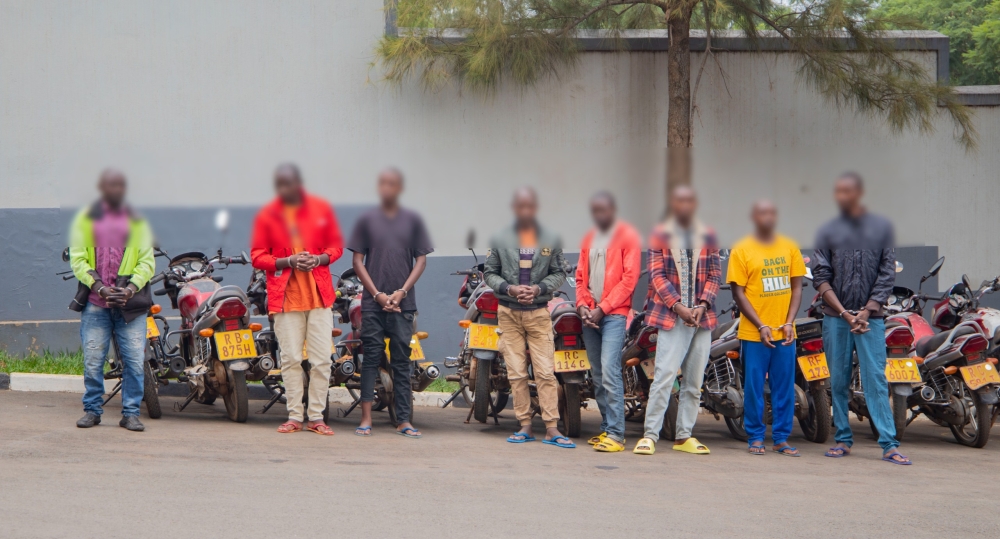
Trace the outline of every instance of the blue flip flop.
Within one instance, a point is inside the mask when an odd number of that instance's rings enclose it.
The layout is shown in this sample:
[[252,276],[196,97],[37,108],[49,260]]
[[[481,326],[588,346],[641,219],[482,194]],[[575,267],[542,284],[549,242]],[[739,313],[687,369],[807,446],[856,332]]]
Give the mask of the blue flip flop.
[[412,427],[407,427],[401,430],[397,430],[396,433],[403,436],[411,438],[421,438],[423,434],[420,434],[418,430]]
[[826,457],[835,458],[842,458],[850,455],[850,448],[846,448],[840,447],[835,446],[827,450],[825,454]]
[[[575,444],[568,438],[564,436],[557,436],[549,440],[543,440],[543,444],[552,445],[563,448],[576,448]],[[560,442],[560,440],[565,440],[565,442]]]
[[798,453],[790,453],[790,451],[797,451],[797,448],[789,446],[785,446],[787,447],[782,447],[778,449],[771,449],[775,452],[785,456],[794,457],[799,457],[802,455]]
[[[912,465],[912,461],[909,460],[906,456],[902,454],[897,450],[892,450],[891,452],[883,455],[882,460],[898,465]],[[892,457],[897,455],[902,458],[907,460],[901,461],[896,460]]]
[[357,427],[355,430],[355,436],[370,437],[372,429],[369,425],[369,427]]
[[524,433],[516,432],[507,438],[507,442],[519,444],[524,443],[536,441],[536,438]]

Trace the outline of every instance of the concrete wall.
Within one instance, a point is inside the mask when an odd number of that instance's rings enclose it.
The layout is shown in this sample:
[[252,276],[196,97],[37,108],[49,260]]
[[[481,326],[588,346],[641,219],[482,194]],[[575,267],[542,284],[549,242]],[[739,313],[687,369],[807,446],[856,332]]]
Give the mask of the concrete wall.
[[[515,185],[533,184],[541,191],[543,219],[575,246],[588,224],[585,200],[599,187],[617,193],[622,214],[646,231],[662,214],[666,110],[666,58],[664,52],[584,53],[576,69],[524,91],[508,87],[489,99],[448,88],[429,95],[414,84],[398,90],[378,85],[378,69],[370,68],[374,45],[384,28],[382,1],[28,1],[0,2],[0,265],[6,277],[0,287],[0,320],[66,318],[64,284],[54,279],[68,209],[92,199],[98,170],[112,163],[129,173],[131,199],[152,217],[160,237],[180,249],[212,247],[211,212],[229,206],[242,224],[270,194],[270,174],[277,162],[291,159],[301,164],[309,188],[335,202],[348,230],[353,214],[374,200],[374,174],[387,163],[401,166],[408,176],[406,203],[424,213],[437,248],[434,272],[465,267],[464,236],[471,226],[478,231],[482,248],[488,235],[509,220],[508,197]],[[832,178],[845,168],[857,169],[869,179],[869,205],[894,218],[902,244],[936,246],[949,260],[940,276],[949,283],[966,271],[976,280],[1000,272],[1000,251],[994,250],[996,221],[992,214],[1000,201],[1000,107],[975,108],[982,148],[970,156],[953,142],[951,125],[942,117],[934,134],[894,136],[886,127],[824,100],[796,78],[796,59],[789,54],[724,52],[708,65],[697,100],[700,108],[695,124],[696,186],[701,190],[704,219],[715,225],[726,242],[746,233],[748,203],[767,196],[780,202],[784,229],[807,247],[818,224],[835,213],[829,196]],[[453,325],[454,283],[442,273],[420,285],[447,307],[447,323]],[[913,52],[933,70],[935,52]],[[235,230],[227,245],[238,249],[246,237]],[[437,317],[424,307],[423,321]]]

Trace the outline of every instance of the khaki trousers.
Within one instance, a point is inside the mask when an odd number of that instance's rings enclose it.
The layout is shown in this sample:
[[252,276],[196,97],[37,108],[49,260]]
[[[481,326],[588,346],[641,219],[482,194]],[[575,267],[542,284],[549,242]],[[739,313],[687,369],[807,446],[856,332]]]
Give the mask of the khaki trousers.
[[548,310],[544,307],[530,310],[518,310],[499,306],[498,321],[502,334],[500,341],[511,387],[516,418],[522,426],[530,424],[532,415],[526,349],[530,351],[532,369],[542,418],[547,428],[555,427],[559,418],[558,401],[558,386],[554,371],[554,348],[552,324]]
[[332,343],[333,315],[330,308],[322,308],[309,311],[274,313],[274,329],[280,350],[280,363],[289,419],[302,422],[304,418],[303,401],[305,374],[302,365],[304,347],[308,353],[310,368],[309,376],[308,419],[312,421],[323,421],[323,411],[327,405],[332,361],[331,357]]

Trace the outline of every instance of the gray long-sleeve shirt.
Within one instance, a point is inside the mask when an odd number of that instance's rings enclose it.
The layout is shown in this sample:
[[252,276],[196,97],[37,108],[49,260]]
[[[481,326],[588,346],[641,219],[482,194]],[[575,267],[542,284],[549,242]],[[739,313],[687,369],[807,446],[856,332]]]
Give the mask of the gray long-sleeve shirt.
[[[842,215],[832,220],[818,230],[815,246],[815,265],[813,269],[813,285],[821,295],[831,288],[846,310],[870,310],[872,317],[882,317],[882,307],[892,290],[895,278],[894,232],[891,222],[880,216],[866,213],[857,218]],[[826,304],[823,311],[828,315],[835,316],[839,314]]]

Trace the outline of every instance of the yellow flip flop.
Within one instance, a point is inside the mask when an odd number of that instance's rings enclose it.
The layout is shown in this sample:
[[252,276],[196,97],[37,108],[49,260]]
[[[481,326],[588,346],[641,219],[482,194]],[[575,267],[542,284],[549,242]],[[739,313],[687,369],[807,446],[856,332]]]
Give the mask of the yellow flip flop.
[[587,443],[592,446],[601,443],[607,436],[607,432],[603,432],[596,436],[590,438]]
[[695,438],[691,437],[686,440],[683,444],[677,445],[673,445],[673,450],[694,454],[708,454],[710,453],[709,449]]
[[655,452],[655,444],[652,439],[648,438],[641,438],[633,450],[633,454],[646,455],[653,455]]
[[594,445],[594,449],[599,452],[620,452],[625,450],[624,442],[619,442],[609,437],[605,437],[602,441]]

